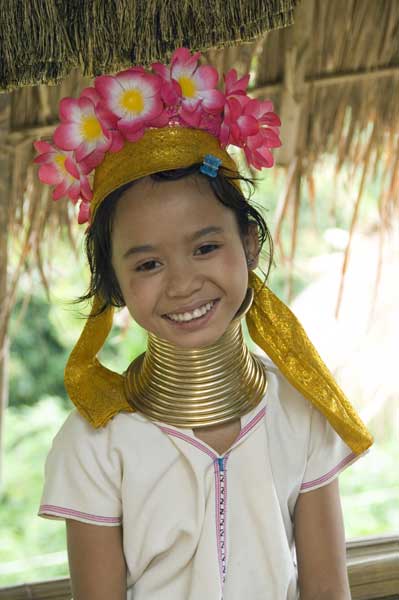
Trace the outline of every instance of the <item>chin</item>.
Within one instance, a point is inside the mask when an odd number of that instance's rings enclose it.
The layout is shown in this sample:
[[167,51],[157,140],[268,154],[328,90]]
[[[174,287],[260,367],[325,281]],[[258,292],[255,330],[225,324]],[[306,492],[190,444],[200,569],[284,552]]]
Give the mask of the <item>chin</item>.
[[163,337],[168,341],[174,345],[182,348],[191,349],[206,347],[216,343],[225,332],[228,326],[227,324],[225,328],[210,328],[207,330],[195,332],[187,333],[182,332],[173,336]]

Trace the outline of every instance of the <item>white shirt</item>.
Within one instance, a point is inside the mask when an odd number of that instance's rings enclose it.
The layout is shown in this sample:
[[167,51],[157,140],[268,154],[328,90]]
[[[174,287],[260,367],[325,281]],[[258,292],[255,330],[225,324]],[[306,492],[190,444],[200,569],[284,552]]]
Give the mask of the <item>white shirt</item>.
[[262,357],[266,370],[268,382],[266,392],[259,405],[241,418],[241,433],[229,450],[222,456],[196,437],[191,429],[174,427],[150,420],[140,413],[119,413],[103,428],[95,430],[76,410],[71,413],[55,438],[46,463],[44,488],[39,515],[50,518],[68,518],[104,526],[123,525],[124,552],[128,570],[128,600],[244,600],[295,600],[299,598],[293,529],[294,508],[298,495],[330,483],[343,469],[358,458],[332,428],[326,418],[287,381],[271,361]]

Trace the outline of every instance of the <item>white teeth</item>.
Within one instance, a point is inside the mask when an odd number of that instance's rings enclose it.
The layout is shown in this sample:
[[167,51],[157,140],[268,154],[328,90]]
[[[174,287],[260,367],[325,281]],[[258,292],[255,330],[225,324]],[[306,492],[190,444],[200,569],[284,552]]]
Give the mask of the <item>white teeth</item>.
[[212,301],[199,308],[197,308],[191,313],[188,312],[176,314],[168,314],[167,316],[171,319],[175,321],[182,322],[186,322],[196,318],[198,318],[206,314],[213,306],[214,302]]

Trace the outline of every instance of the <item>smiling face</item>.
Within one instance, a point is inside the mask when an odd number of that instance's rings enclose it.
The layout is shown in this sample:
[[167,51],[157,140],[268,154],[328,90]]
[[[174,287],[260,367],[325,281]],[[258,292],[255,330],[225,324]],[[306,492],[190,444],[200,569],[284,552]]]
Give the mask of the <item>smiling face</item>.
[[210,345],[222,336],[243,302],[248,285],[248,272],[246,254],[256,258],[258,247],[256,227],[251,227],[248,235],[241,239],[235,214],[217,199],[206,180],[191,175],[178,180],[155,182],[149,178],[139,180],[121,196],[116,208],[112,231],[112,264],[127,307],[132,317],[146,330],[180,347],[192,348]]

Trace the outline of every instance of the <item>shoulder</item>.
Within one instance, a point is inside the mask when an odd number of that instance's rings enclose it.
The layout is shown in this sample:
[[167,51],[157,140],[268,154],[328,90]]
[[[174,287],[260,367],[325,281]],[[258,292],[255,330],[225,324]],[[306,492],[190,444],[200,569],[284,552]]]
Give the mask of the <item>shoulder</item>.
[[67,455],[94,456],[101,460],[106,456],[122,459],[127,447],[131,456],[135,453],[132,441],[139,438],[140,421],[131,413],[119,413],[103,427],[96,428],[91,425],[87,419],[75,409],[70,413],[53,440],[50,453],[60,456],[64,454]]
[[272,418],[279,418],[291,424],[291,427],[303,427],[305,423],[310,423],[312,418],[313,406],[286,378],[279,368],[274,364],[270,358],[265,355],[256,354],[265,367],[268,384],[266,395],[267,399],[267,410]]
[[73,448],[80,447],[83,445],[88,445],[105,443],[107,438],[109,438],[110,431],[108,427],[104,427],[96,429],[74,408],[68,416],[53,440],[53,447],[61,448],[64,447]]
[[306,465],[311,429],[313,408],[310,402],[295,388],[291,385],[277,366],[267,356],[259,356],[265,366],[268,383],[266,394],[266,407],[265,420],[270,457],[276,480],[283,479],[282,484],[287,487],[292,484],[295,489],[299,489],[302,474]]
[[136,463],[148,453],[148,448],[159,447],[164,436],[158,427],[144,416],[135,412],[121,412],[114,416],[105,426],[97,428],[93,427],[86,418],[75,409],[73,409],[54,438],[50,453],[59,456],[65,454],[71,454],[85,456],[90,455],[97,456],[100,461],[105,455],[121,462]]
[[82,440],[90,442],[96,442],[100,443],[113,437],[117,437],[122,432],[127,429],[131,430],[140,425],[134,413],[122,412],[118,414],[108,421],[106,425],[98,428],[94,427],[77,409],[73,409],[68,416],[53,440],[61,443],[67,440],[78,442]]

